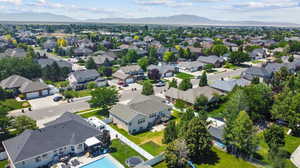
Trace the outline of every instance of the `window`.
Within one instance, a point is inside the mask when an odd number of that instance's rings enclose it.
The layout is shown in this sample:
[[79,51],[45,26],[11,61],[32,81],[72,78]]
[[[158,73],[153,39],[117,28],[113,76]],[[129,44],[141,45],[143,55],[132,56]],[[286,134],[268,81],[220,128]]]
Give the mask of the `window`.
[[130,126],[131,126],[131,123],[127,124]]
[[156,114],[152,114],[151,113],[150,118],[152,118],[156,117]]
[[73,146],[71,146],[71,150],[74,151],[75,151],[75,147]]
[[47,154],[43,154],[42,156],[43,158],[47,157]]
[[81,149],[82,148],[82,144],[79,144],[77,148],[77,149]]
[[25,161],[22,161],[22,165],[25,165]]
[[41,157],[39,156],[35,158],[36,163],[37,162],[40,162],[41,161]]
[[138,119],[138,124],[141,124],[145,122],[145,119],[140,119],[139,121]]

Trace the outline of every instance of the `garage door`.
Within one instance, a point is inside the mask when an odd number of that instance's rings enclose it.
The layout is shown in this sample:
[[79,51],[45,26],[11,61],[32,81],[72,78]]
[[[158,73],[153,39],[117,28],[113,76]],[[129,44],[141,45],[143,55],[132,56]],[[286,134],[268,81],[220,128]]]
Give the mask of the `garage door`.
[[127,78],[125,82],[128,84],[135,82],[134,81],[134,79],[132,78],[128,78],[128,80]]
[[166,77],[170,77],[174,75],[173,74],[172,72],[169,72],[165,74]]
[[26,98],[29,99],[38,98],[39,96],[39,92],[35,92],[31,93],[27,93],[26,95]]
[[46,96],[50,94],[49,93],[48,90],[43,90],[42,92],[42,96]]

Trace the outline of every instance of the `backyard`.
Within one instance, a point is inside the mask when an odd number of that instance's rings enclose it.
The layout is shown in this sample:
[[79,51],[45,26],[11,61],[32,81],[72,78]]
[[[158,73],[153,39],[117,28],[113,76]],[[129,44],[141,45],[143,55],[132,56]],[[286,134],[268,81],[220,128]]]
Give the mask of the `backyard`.
[[[196,167],[199,168],[254,168],[256,167],[247,162],[243,160],[237,158],[225,152],[213,148],[213,153],[209,156],[207,156],[207,159],[206,159],[208,163],[198,164],[196,164]],[[154,168],[167,168],[165,161],[160,163],[154,166]]]
[[[270,163],[268,159],[268,151],[269,149],[265,141],[263,136],[263,132],[262,132],[258,134],[259,142],[259,147],[260,147],[257,153],[259,158],[263,163],[270,164]],[[300,144],[300,137],[296,137],[288,135],[286,135],[285,139],[285,143],[286,145],[282,148],[290,154],[293,153]],[[289,158],[287,158],[286,161],[286,168],[295,168],[295,167],[291,162]]]
[[112,144],[111,146],[112,152],[110,154],[123,165],[127,168],[129,167],[125,164],[125,162],[129,157],[135,156],[139,156],[145,160],[147,160],[146,159],[130,147],[124,144],[119,140],[115,139],[116,140],[112,140]]
[[195,77],[193,75],[181,72],[178,72],[178,74],[177,72],[175,76],[180,79],[192,79]]

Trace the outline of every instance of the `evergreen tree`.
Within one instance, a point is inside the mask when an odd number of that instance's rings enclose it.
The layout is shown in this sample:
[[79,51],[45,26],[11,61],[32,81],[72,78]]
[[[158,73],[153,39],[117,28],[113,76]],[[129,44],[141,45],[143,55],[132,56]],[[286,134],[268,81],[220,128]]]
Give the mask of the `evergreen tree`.
[[205,70],[202,74],[201,79],[200,77],[199,86],[201,87],[209,85],[208,84],[206,72]]
[[97,67],[97,66],[93,58],[91,57],[90,56],[85,65],[85,67],[88,69],[96,69]]
[[164,130],[164,134],[163,143],[167,144],[175,140],[176,138],[177,140],[177,133],[176,122],[174,121],[170,121],[167,126]]
[[197,161],[202,160],[211,152],[212,144],[212,138],[210,134],[208,133],[206,125],[207,125],[206,121],[201,120],[201,119],[196,117],[191,120],[188,125],[188,129],[187,129],[185,134],[184,137],[187,147],[189,151],[189,156],[194,162]]

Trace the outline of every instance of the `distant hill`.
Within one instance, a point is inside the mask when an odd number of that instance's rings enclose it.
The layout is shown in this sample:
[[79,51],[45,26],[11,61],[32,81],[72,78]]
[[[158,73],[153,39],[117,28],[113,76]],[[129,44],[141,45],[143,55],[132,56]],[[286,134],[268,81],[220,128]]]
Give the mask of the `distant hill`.
[[58,15],[50,13],[41,13],[28,12],[24,13],[0,13],[0,21],[17,21],[24,22],[28,21],[35,22],[72,22],[76,21],[75,19],[62,15]]
[[67,16],[54,14],[50,13],[41,13],[27,12],[25,13],[0,13],[0,21],[26,22],[66,22],[97,23],[114,23],[137,24],[158,24],[181,25],[213,25],[218,26],[216,25],[223,26],[293,26],[300,27],[300,24],[288,23],[270,22],[248,21],[228,21],[214,20],[194,15],[178,15],[163,17],[154,17],[132,18],[109,18],[95,19],[81,20],[72,18]]
[[110,23],[125,23],[146,24],[164,24],[183,25],[217,25],[232,26],[230,25],[237,26],[300,26],[299,24],[289,23],[268,22],[250,21],[230,21],[212,20],[207,18],[194,15],[173,15],[175,16],[161,17],[155,17],[133,18],[107,18],[101,19],[85,20],[89,22]]

